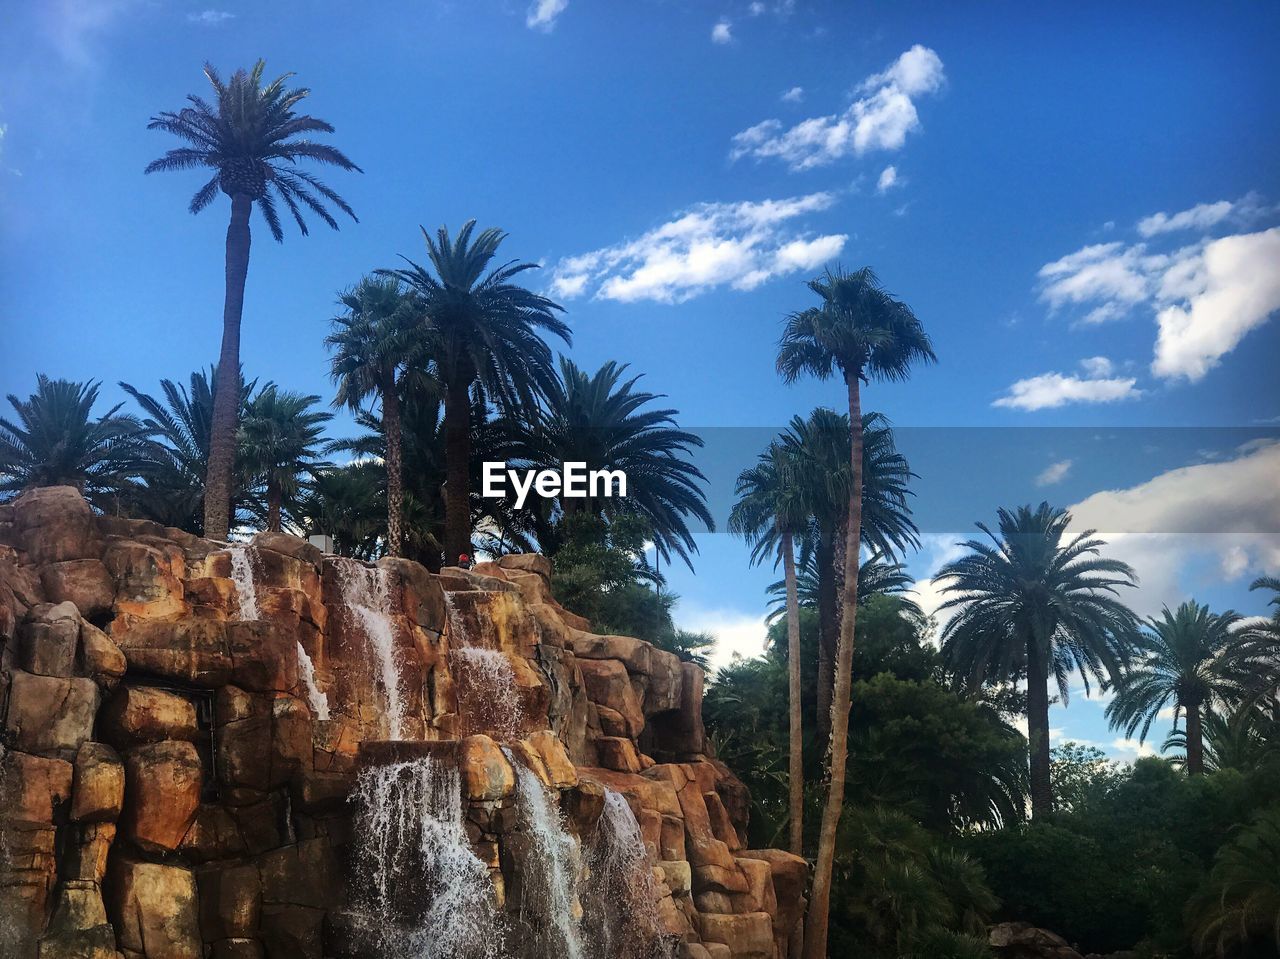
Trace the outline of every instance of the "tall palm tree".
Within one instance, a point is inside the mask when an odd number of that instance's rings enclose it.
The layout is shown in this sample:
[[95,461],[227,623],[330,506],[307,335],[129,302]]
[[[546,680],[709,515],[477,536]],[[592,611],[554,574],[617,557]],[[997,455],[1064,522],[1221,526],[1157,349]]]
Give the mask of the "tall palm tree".
[[38,374],[36,391],[24,400],[10,393],[7,398],[16,415],[16,422],[0,417],[0,497],[34,487],[62,485],[75,486],[94,504],[104,507],[126,487],[141,465],[142,424],[132,416],[120,414],[121,403],[95,418],[93,414],[100,386],[97,382],[78,383]]
[[570,341],[569,327],[556,315],[562,307],[512,281],[537,265],[513,260],[489,269],[506,234],[497,228],[485,229],[473,238],[475,220],[466,222],[455,238],[442,226],[434,238],[423,229],[430,269],[405,258],[409,268],[381,273],[398,277],[423,299],[426,345],[444,396],[447,482],[446,489],[445,560],[452,565],[460,554],[470,554],[470,454],[473,386],[507,410],[534,410],[537,398],[553,392],[555,381],[551,350],[539,334],[544,331]]
[[[812,564],[817,573],[819,628],[818,734],[823,743],[829,738],[835,664],[840,624],[839,597],[843,581],[843,541],[851,486],[849,415],[818,407],[807,418],[795,417],[781,437],[782,443],[803,466],[797,470],[799,481],[808,485],[812,514],[811,523],[801,538],[802,572]],[[891,559],[918,545],[918,531],[911,518],[908,483],[914,476],[904,456],[897,450],[893,432],[883,414],[872,412],[863,415],[862,496],[862,541],[879,554]]]
[[[1230,713],[1207,711],[1203,718],[1203,767],[1205,771],[1217,771],[1230,768],[1246,772],[1256,769],[1280,755],[1280,723],[1256,706],[1246,702],[1235,707]],[[1168,759],[1173,765],[1187,767],[1188,735],[1185,729],[1175,729],[1166,738],[1161,748],[1162,753],[1174,752]]]
[[1185,713],[1186,769],[1192,776],[1204,772],[1203,724],[1206,711],[1239,698],[1244,690],[1231,672],[1228,651],[1235,639],[1233,632],[1242,619],[1232,610],[1216,615],[1207,607],[1191,601],[1180,604],[1175,613],[1165,607],[1160,617],[1152,617],[1137,640],[1137,660],[1115,685],[1115,696],[1105,711],[1112,728],[1122,728],[1130,738],[1137,729],[1141,743],[1161,710],[1172,701],[1175,722]]
[[304,478],[327,465],[318,458],[325,424],[333,418],[331,414],[312,408],[321,401],[319,396],[278,390],[273,383],[258,393],[248,404],[241,424],[237,450],[246,471],[263,484],[267,511],[267,530],[280,532],[285,504],[296,505]]
[[[923,611],[915,601],[907,597],[916,582],[908,572],[904,564],[886,561],[879,553],[872,553],[863,560],[859,567],[858,578],[858,603],[864,607],[872,597],[878,595],[894,596],[901,611],[907,615],[923,617]],[[812,552],[798,565],[796,580],[799,606],[817,611],[820,594],[819,571]],[[773,623],[786,612],[785,583],[778,580],[767,587],[770,611],[766,618],[767,623]]]
[[[143,465],[140,474],[143,484],[136,496],[136,511],[146,518],[204,536],[206,480],[211,449],[218,370],[192,372],[188,387],[162,378],[160,399],[144,392],[125,382],[118,384],[141,406],[146,437]],[[229,495],[230,517],[233,523],[243,518],[242,511],[261,512],[253,502],[253,479],[245,470],[243,458],[238,455],[233,459],[233,472]],[[245,382],[241,373],[237,420],[244,415],[258,381]]]
[[883,289],[870,267],[849,274],[837,267],[807,285],[820,299],[820,305],[788,315],[779,346],[777,369],[785,381],[793,382],[806,373],[824,380],[838,373],[845,383],[850,424],[850,481],[844,550],[844,580],[832,710],[830,781],[823,815],[805,938],[805,959],[821,959],[827,952],[832,868],[845,787],[854,634],[857,606],[857,574],[862,532],[864,439],[860,389],[864,380],[906,380],[914,363],[936,360],[929,338],[912,309]]
[[674,409],[645,408],[663,396],[636,389],[640,376],[623,379],[628,365],[609,361],[590,375],[562,355],[559,361],[559,377],[554,381],[542,407],[533,412],[524,428],[518,430],[524,455],[534,466],[558,470],[565,462],[585,462],[587,470],[622,470],[628,479],[627,498],[558,498],[555,504],[560,515],[581,511],[603,516],[625,510],[639,514],[649,525],[657,553],[668,562],[673,551],[688,563],[696,545],[686,517],[695,517],[709,530],[714,530],[714,520],[706,505],[705,476],[688,457],[692,449],[704,446],[701,437],[677,427]]
[[299,135],[334,132],[328,122],[294,110],[310,93],[309,89],[286,87],[294,74],[285,74],[263,85],[264,60],[259,60],[251,70],[237,70],[225,83],[209,63],[203,70],[215,94],[213,103],[189,94],[189,105],[176,112],[165,111],[153,117],[147,127],[175,135],[189,145],[173,149],[147,166],[144,173],[205,168],[214,174],[194,195],[188,207],[194,215],[210,205],[220,190],[231,199],[231,215],[226,237],[223,333],[218,367],[225,372],[214,402],[212,439],[204,501],[204,535],[221,540],[227,538],[231,519],[231,486],[235,455],[239,386],[241,321],[250,249],[250,213],[256,201],[275,240],[283,240],[276,199],[288,208],[303,235],[309,233],[301,209],[303,205],[336,230],[339,226],[325,205],[331,203],[355,220],[355,214],[345,200],[313,175],[298,167],[298,161],[308,160],[356,171],[360,169],[339,150]]
[[357,412],[371,397],[379,404],[385,441],[385,465],[387,476],[387,552],[394,557],[400,555],[403,541],[403,444],[401,414],[401,390],[404,377],[423,354],[424,343],[419,327],[420,305],[393,276],[368,276],[338,298],[346,311],[333,319],[333,329],[324,342],[332,352],[330,373],[338,388],[334,403]]
[[735,490],[738,499],[729,516],[729,531],[753,543],[752,564],[758,563],[772,553],[783,564],[786,611],[787,616],[789,751],[788,778],[789,840],[791,852],[803,855],[803,813],[804,791],[801,701],[801,678],[800,621],[795,558],[795,535],[806,527],[812,510],[805,497],[805,489],[786,450],[775,441],[760,455],[756,465],[743,471],[738,477]]
[[1065,704],[1069,697],[1069,674],[1077,669],[1088,692],[1091,679],[1118,682],[1136,640],[1137,618],[1117,597],[1119,586],[1136,586],[1136,577],[1128,564],[1099,555],[1104,543],[1089,530],[1068,538],[1071,514],[1042,502],[1036,509],[998,510],[998,536],[982,523],[975,524],[991,540],[966,540],[968,554],[941,567],[935,579],[947,582],[940,611],[957,610],[942,634],[942,655],[956,680],[971,687],[1026,678],[1032,808],[1034,816],[1050,814],[1053,804],[1050,765],[1048,680],[1052,673]]

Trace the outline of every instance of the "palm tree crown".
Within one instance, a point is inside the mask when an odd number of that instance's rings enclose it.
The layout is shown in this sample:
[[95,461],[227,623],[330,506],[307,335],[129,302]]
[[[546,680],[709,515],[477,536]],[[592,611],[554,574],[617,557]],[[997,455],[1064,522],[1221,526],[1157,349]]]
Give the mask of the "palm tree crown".
[[238,446],[244,469],[265,489],[268,530],[281,531],[283,511],[296,509],[304,479],[327,465],[319,459],[325,425],[333,415],[314,408],[320,401],[319,396],[279,390],[273,383],[261,391],[249,403],[241,422]]
[[147,166],[146,173],[207,167],[214,174],[193,196],[188,209],[195,215],[211,204],[219,189],[230,197],[241,194],[258,203],[275,240],[283,240],[276,200],[283,201],[304,236],[309,232],[301,208],[306,207],[336,230],[339,225],[326,207],[327,200],[355,220],[356,216],[345,200],[313,175],[298,167],[298,161],[307,159],[360,173],[360,169],[338,149],[298,135],[333,132],[333,127],[325,121],[294,110],[310,93],[309,89],[286,87],[293,74],[288,72],[263,86],[264,60],[259,60],[251,70],[237,70],[225,83],[211,64],[203,69],[215,95],[213,104],[196,95],[187,96],[190,105],[176,112],[165,111],[152,118],[147,128],[165,131],[185,140],[191,145],[171,150]]

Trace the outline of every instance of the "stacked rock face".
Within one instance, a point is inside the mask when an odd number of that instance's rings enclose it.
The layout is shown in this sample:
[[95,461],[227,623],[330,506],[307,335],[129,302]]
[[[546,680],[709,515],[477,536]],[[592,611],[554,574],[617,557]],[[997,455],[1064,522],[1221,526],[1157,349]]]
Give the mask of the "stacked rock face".
[[780,958],[803,908],[805,863],[783,851],[744,849],[748,798],[743,785],[709,753],[701,722],[702,672],[637,639],[600,635],[554,601],[547,559],[527,554],[437,576],[407,560],[385,559],[374,566],[325,555],[295,536],[265,533],[234,549],[153,523],[96,515],[73,488],[47,488],[0,506],[0,955],[17,959],[217,959],[357,957],[382,955],[361,930],[356,790],[362,771],[430,756],[458,771],[468,842],[489,871],[495,910],[528,918],[531,913],[531,847],[518,814],[518,784],[537,778],[584,849],[600,831],[611,800],[637,824],[649,868],[638,887],[651,902],[656,946],[689,959]]

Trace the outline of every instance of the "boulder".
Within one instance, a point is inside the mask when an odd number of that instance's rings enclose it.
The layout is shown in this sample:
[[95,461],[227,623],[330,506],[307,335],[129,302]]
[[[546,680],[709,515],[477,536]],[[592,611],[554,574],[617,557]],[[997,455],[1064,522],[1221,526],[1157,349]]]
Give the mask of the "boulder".
[[196,871],[199,894],[199,912],[202,937],[207,942],[223,939],[250,938],[257,932],[261,907],[262,885],[258,868],[250,864],[228,864],[209,867]]
[[564,744],[551,730],[539,730],[530,735],[527,741],[540,758],[547,772],[551,785],[559,790],[574,787],[578,782],[577,771],[568,757]]
[[599,761],[604,768],[627,773],[640,773],[642,768],[641,760],[633,742],[629,738],[605,736],[598,739],[596,744]]
[[774,946],[771,916],[764,911],[734,915],[710,914],[704,913],[699,916],[698,929],[704,942],[721,943],[729,948],[734,959],[774,959]]
[[802,857],[777,849],[748,849],[740,853],[739,860],[754,859],[767,862],[770,867],[777,909],[774,913],[775,938],[781,941],[787,939],[796,925],[803,917],[805,905],[805,892],[808,880],[808,863]]
[[255,534],[252,540],[253,546],[294,558],[310,565],[318,567],[323,557],[322,551],[303,538],[280,532],[265,531]]
[[85,823],[107,823],[116,821],[123,807],[125,784],[124,767],[115,750],[105,743],[86,742],[79,749],[74,764],[71,816],[73,821]]
[[156,687],[130,685],[119,688],[103,708],[99,721],[100,734],[104,740],[119,749],[126,750],[138,745],[169,740],[195,742],[202,737],[197,720],[195,705],[189,698]]
[[460,742],[459,761],[464,797],[469,801],[493,801],[512,796],[515,786],[515,772],[500,748],[489,736],[473,734]]
[[116,935],[109,922],[97,882],[85,880],[68,880],[61,885],[52,919],[39,947],[39,959],[116,959]]
[[93,512],[79,491],[69,486],[35,488],[23,493],[13,503],[14,530],[19,547],[26,555],[26,562],[37,565],[97,557],[101,555],[102,544]]
[[391,574],[394,580],[399,582],[403,609],[410,621],[438,637],[444,631],[447,614],[443,588],[438,577],[432,575],[417,562],[397,557],[384,557],[378,561],[378,566]]
[[137,747],[125,754],[126,788],[126,806],[120,822],[125,834],[145,852],[164,853],[177,850],[199,810],[203,772],[200,757],[190,742],[164,741]]
[[180,619],[143,619],[135,623],[122,635],[113,631],[113,637],[133,668],[160,676],[209,688],[225,686],[230,680],[233,665],[227,641],[225,622],[209,617],[188,616]]
[[111,690],[126,672],[128,663],[124,654],[108,635],[86,620],[80,623],[80,671],[90,677],[104,690]]
[[533,553],[523,553],[519,554],[507,554],[498,559],[497,565],[503,569],[534,573],[549,581],[552,574],[552,563],[549,558],[541,554]]
[[51,603],[71,602],[77,608],[83,617],[94,617],[109,613],[112,609],[115,597],[115,583],[105,565],[99,558],[70,560],[48,564],[41,569],[40,576],[44,592]]
[[71,761],[83,743],[91,738],[100,693],[96,684],[90,679],[46,677],[16,670],[11,674],[6,726],[17,750]]
[[14,750],[0,753],[0,802],[9,824],[38,827],[54,824],[56,810],[72,797],[73,767],[70,761],[40,757]]
[[20,631],[21,637],[19,664],[25,671],[43,676],[64,678],[73,675],[80,629],[80,615],[75,605],[69,602],[55,604],[41,604],[30,609]]
[[620,715],[628,737],[636,738],[644,727],[644,714],[624,664],[616,659],[584,659],[579,657],[577,661],[588,696],[592,701],[611,709]]
[[1002,959],[1081,959],[1081,954],[1070,946],[1063,938],[1048,930],[1036,927],[1026,922],[1003,922],[989,928],[988,943]]
[[135,953],[148,959],[198,959],[203,953],[199,927],[197,886],[194,874],[181,866],[144,862],[122,854],[112,858],[107,887],[107,910],[117,934],[118,946],[127,953]]

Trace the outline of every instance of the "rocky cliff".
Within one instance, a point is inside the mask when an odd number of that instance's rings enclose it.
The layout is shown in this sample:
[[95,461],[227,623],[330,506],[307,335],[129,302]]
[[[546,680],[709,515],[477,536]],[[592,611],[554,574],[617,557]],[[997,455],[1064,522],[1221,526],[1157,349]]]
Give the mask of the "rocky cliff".
[[748,797],[741,783],[708,753],[701,720],[702,672],[641,640],[596,634],[550,595],[548,561],[530,554],[438,576],[409,561],[385,559],[374,566],[330,556],[287,534],[259,534],[249,545],[227,546],[148,522],[95,515],[73,489],[29,491],[0,512],[0,955],[46,959],[133,959],[404,956],[781,957],[802,909],[805,863],[781,851],[744,849]]

